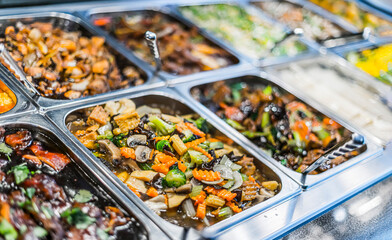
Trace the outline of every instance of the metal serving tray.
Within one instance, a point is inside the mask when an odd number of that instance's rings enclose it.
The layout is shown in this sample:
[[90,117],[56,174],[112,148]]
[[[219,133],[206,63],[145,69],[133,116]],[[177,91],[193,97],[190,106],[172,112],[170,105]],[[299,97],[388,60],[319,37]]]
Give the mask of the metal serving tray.
[[177,114],[200,112],[193,104],[187,104],[185,99],[179,97],[177,93],[169,88],[158,90],[148,91],[132,94],[122,94],[113,99],[109,99],[96,101],[91,101],[86,105],[75,107],[70,107],[59,110],[47,111],[47,115],[67,137],[71,141],[83,152],[90,162],[104,174],[108,178],[130,199],[142,210],[144,214],[150,218],[170,237],[174,239],[182,238],[187,239],[197,238],[201,236],[211,238],[218,236],[223,232],[235,226],[246,219],[257,214],[270,207],[283,202],[300,193],[300,186],[283,174],[276,168],[248,146],[244,146],[233,133],[227,131],[214,121],[204,114],[199,114],[203,117],[207,117],[214,130],[218,133],[222,133],[233,140],[243,148],[256,159],[255,163],[264,170],[267,175],[281,182],[282,188],[280,192],[272,198],[258,204],[228,219],[215,224],[200,231],[183,228],[168,222],[157,215],[151,210],[124,184],[99,160],[86,148],[80,142],[66,127],[66,119],[69,114],[77,110],[89,107],[103,104],[109,100],[118,100],[125,97],[133,100],[137,105],[148,104],[162,106],[164,110],[175,109]]
[[[138,12],[148,11],[160,13],[190,28],[196,28],[201,36],[203,36],[206,40],[228,52],[237,62],[232,65],[214,70],[200,72],[187,75],[174,75],[164,71],[159,71],[159,76],[165,80],[176,79],[180,79],[183,81],[191,81],[195,79],[202,78],[215,74],[220,74],[227,71],[235,71],[240,68],[249,64],[241,58],[237,53],[230,48],[224,45],[218,40],[201,31],[197,26],[190,22],[183,19],[182,17],[175,14],[172,9],[162,4],[167,4],[165,3],[157,3],[133,2],[132,4],[126,3],[114,4],[110,7],[95,8],[79,13],[91,24],[91,19],[95,16],[101,14],[105,15]],[[98,29],[114,42],[121,47],[122,51],[133,55],[132,51],[122,43],[121,43],[113,36],[102,29]],[[150,71],[155,72],[155,67],[151,65],[147,62],[136,56],[134,57],[137,58],[145,64]]]
[[[323,11],[323,15],[328,16],[332,19],[336,19],[336,21],[339,21],[342,25],[351,26],[351,28],[355,29],[359,32],[361,32],[361,30],[341,17],[337,15],[336,15],[320,6],[311,2],[307,0],[300,0],[305,2],[305,6],[312,6],[312,8],[317,9],[322,13]],[[388,21],[392,23],[392,16],[385,13],[374,8],[373,8],[366,4],[360,1],[352,1],[362,10],[370,13],[376,16]],[[375,33],[372,37],[378,38],[380,38],[389,37],[387,36],[382,37]]]
[[162,234],[158,227],[142,214],[140,210],[116,188],[114,186],[110,181],[104,178],[100,172],[68,139],[55,127],[51,123],[45,116],[33,112],[24,114],[24,116],[15,116],[4,119],[0,119],[0,126],[9,127],[19,127],[29,129],[34,129],[34,130],[42,133],[55,143],[61,149],[70,156],[72,160],[80,169],[82,175],[86,177],[86,180],[94,185],[98,186],[98,190],[102,190],[110,196],[110,198],[125,210],[128,214],[139,222],[139,227],[145,231],[147,238],[142,238],[151,240],[158,239],[168,239],[166,235]]
[[[344,31],[347,32],[339,37],[335,38],[330,38],[319,42],[322,45],[329,48],[333,48],[338,46],[345,45],[348,43],[364,40],[363,33],[358,31],[358,29],[339,20],[336,16],[332,17],[328,15],[326,15],[324,11],[321,11],[313,5],[308,4],[302,0],[285,0],[282,2],[290,3],[295,6],[303,8],[329,21],[334,25]],[[266,15],[270,16],[270,14],[266,12],[261,8],[252,4],[262,2],[266,2],[269,0],[249,0],[250,4],[264,12]],[[310,39],[310,41],[314,41],[318,42],[319,41],[314,40]],[[278,19],[274,18],[275,20],[280,22]],[[272,0],[277,2],[280,0]]]
[[4,113],[0,114],[0,119],[5,117],[19,115],[23,115],[30,112],[35,110],[35,105],[31,101],[31,99],[27,96],[16,86],[15,85],[14,81],[11,80],[11,78],[10,74],[6,68],[0,64],[0,79],[14,94],[16,99],[16,103],[14,107],[10,110]]
[[[391,37],[380,39],[370,42],[371,41],[360,43],[362,44],[349,45],[335,50],[334,52],[336,53],[347,61],[347,65],[351,66],[354,69],[361,72],[369,78],[367,79],[373,79],[372,84],[375,82],[379,84],[378,87],[379,91],[380,91],[387,95],[390,95],[391,102],[392,98],[392,86],[385,84],[378,80],[377,79],[366,72],[358,68],[354,65],[346,60],[346,55],[350,52],[354,51],[355,52],[359,52],[368,49],[376,48],[384,45],[391,44],[392,44],[392,35]],[[392,101],[391,104],[392,107]]]
[[[115,95],[121,92],[131,92],[144,89],[145,90],[164,85],[164,82],[158,78],[153,76],[151,72],[142,64],[137,63],[137,59],[130,55],[123,52],[116,44],[106,40],[106,44],[114,55],[120,60],[125,60],[131,65],[135,66],[145,78],[145,82],[143,85],[130,87],[126,89],[120,89],[97,95],[84,97],[72,100],[61,100],[48,98],[40,96],[37,92],[29,92],[19,80],[16,84],[35,100],[41,108],[55,108],[61,105],[71,105],[80,102],[88,101],[89,99]],[[22,22],[47,21],[53,19],[55,19],[61,22],[60,27],[68,30],[71,29],[76,29],[82,32],[83,36],[90,36],[95,35],[100,36],[100,33],[92,26],[85,22],[79,17],[67,12],[35,12],[35,13],[11,15],[9,16],[0,16],[0,31],[4,29],[4,25],[6,26],[10,25],[10,22],[16,22],[20,21]],[[104,34],[103,37],[107,38]]]
[[[287,56],[269,57],[258,59],[250,57],[240,52],[232,46],[229,42],[224,39],[218,37],[212,32],[206,29],[200,28],[200,31],[207,35],[212,39],[214,39],[222,45],[236,53],[236,55],[248,62],[257,67],[262,67],[267,66],[273,64],[292,61],[294,59],[308,56],[317,51],[317,49],[320,45],[303,37],[299,38],[298,40],[307,47],[307,50],[295,56]],[[259,18],[269,24],[281,27],[286,34],[290,33],[291,31],[289,27],[283,24],[268,16],[263,12],[259,9],[251,5],[245,1],[235,1],[231,0],[227,1],[211,0],[203,0],[205,1],[191,2],[185,4],[181,3],[174,5],[169,5],[173,13],[184,21],[188,22],[197,26],[199,26],[191,20],[182,15],[179,8],[188,6],[201,5],[211,5],[221,3],[237,5],[245,9],[249,14]]]
[[[356,83],[365,88],[369,91],[377,95],[381,98],[384,98],[390,96],[390,90],[382,83],[369,75],[363,73],[362,71],[351,64],[344,59],[334,54],[330,53],[326,53],[314,58],[304,59],[294,62],[304,67],[313,63],[321,63],[324,65],[330,66],[331,68],[335,67],[339,70],[343,72],[349,72],[352,78],[355,79]],[[356,129],[358,129],[365,135],[376,143],[385,146],[391,141],[385,141],[377,137],[371,132],[369,132],[359,126],[356,126]],[[270,75],[279,76],[279,70],[287,68],[290,64],[284,64],[275,66],[271,67],[265,69]],[[315,99],[309,97],[309,101],[314,102],[326,108],[326,106],[319,102]],[[342,121],[349,125],[353,124],[346,120],[342,116]],[[338,116],[340,115],[337,111],[333,114]],[[284,82],[284,78],[280,78],[280,81]],[[306,96],[306,90],[302,90]],[[330,113],[334,110],[329,109]],[[383,99],[384,103],[387,99]],[[298,92],[301,90],[297,88]],[[389,106],[386,104],[387,108]]]
[[192,102],[196,106],[201,109],[208,119],[212,119],[234,134],[243,142],[248,146],[252,147],[256,151],[297,182],[305,187],[310,187],[329,178],[334,177],[338,174],[344,174],[345,170],[366,159],[373,158],[376,156],[381,154],[382,149],[366,139],[367,150],[359,155],[337,166],[317,175],[304,175],[288,168],[282,165],[259,148],[248,139],[226,123],[207,108],[193,98],[190,93],[191,89],[206,84],[222,80],[224,81],[228,81],[247,76],[256,78],[262,84],[272,84],[292,94],[310,106],[340,123],[349,130],[355,133],[362,133],[348,123],[343,121],[335,114],[327,110],[322,106],[313,101],[300,92],[292,88],[283,82],[269,74],[255,70],[250,71],[245,71],[239,74],[229,74],[217,76],[194,83],[176,85],[175,87],[178,92],[183,95],[188,102]]

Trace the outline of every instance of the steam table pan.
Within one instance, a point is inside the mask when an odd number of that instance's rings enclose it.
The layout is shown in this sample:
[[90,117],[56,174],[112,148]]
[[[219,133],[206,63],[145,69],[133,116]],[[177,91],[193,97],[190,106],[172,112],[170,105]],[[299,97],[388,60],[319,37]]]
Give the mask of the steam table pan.
[[[87,11],[81,11],[80,14],[85,17],[88,22],[93,25],[96,19],[103,18],[113,19],[117,17],[126,16],[133,16],[137,14],[145,15],[158,14],[164,18],[179,24],[180,26],[184,26],[186,30],[196,29],[197,33],[210,45],[222,50],[226,52],[233,64],[216,69],[208,70],[181,75],[180,74],[176,75],[160,69],[158,73],[164,80],[181,79],[181,81],[191,81],[195,79],[207,77],[215,74],[219,74],[228,71],[236,71],[248,65],[249,64],[230,48],[222,44],[221,41],[210,36],[200,29],[196,25],[177,15],[171,8],[166,6],[165,3],[154,3],[136,2],[132,4],[126,4],[124,3],[116,4],[110,7],[101,7],[93,8]],[[115,42],[121,46],[123,52],[128,52],[131,54],[135,54],[134,52],[115,36],[105,30],[100,28],[100,30],[106,34]],[[155,72],[157,68],[146,61],[138,57],[137,58],[145,64],[150,71]],[[159,37],[157,41],[159,45]]]
[[227,129],[237,135],[240,140],[257,151],[293,179],[305,187],[310,187],[329,178],[334,177],[338,174],[344,174],[344,170],[367,159],[373,158],[381,153],[382,149],[370,141],[365,139],[363,144],[366,145],[367,149],[357,156],[352,158],[341,164],[316,175],[302,174],[288,168],[282,165],[259,148],[248,139],[226,123],[200,103],[193,98],[190,93],[191,89],[199,88],[201,86],[206,85],[209,89],[209,84],[221,80],[228,83],[243,82],[247,83],[251,86],[260,84],[265,86],[270,85],[274,86],[284,92],[289,92],[306,104],[312,107],[328,116],[337,121],[344,127],[354,133],[362,135],[360,131],[357,130],[349,124],[342,121],[335,113],[328,111],[322,106],[316,103],[298,91],[296,91],[286,84],[273,77],[272,75],[255,71],[246,71],[239,74],[228,74],[219,76],[194,83],[187,83],[175,85],[175,89],[189,101],[202,110],[209,118],[218,122]]
[[[100,172],[70,141],[66,139],[60,131],[55,127],[51,123],[45,116],[35,113],[27,113],[23,116],[10,116],[5,119],[0,119],[0,126],[6,129],[26,129],[32,132],[34,137],[49,144],[53,144],[71,158],[71,163],[66,167],[71,167],[72,171],[76,171],[83,181],[88,185],[91,190],[96,192],[100,198],[113,203],[121,208],[122,211],[134,219],[138,233],[140,235],[128,236],[134,239],[168,239],[166,235],[162,234],[157,226],[141,213],[139,209],[116,188],[114,187],[112,183],[103,177]],[[87,186],[77,186],[83,189]]]
[[[67,137],[71,141],[77,146],[100,171],[104,172],[105,177],[107,177],[130,199],[142,210],[144,214],[150,218],[170,237],[174,239],[182,238],[191,239],[198,236],[209,237],[213,238],[221,234],[226,230],[234,227],[252,216],[256,215],[262,211],[287,200],[298,194],[300,190],[299,186],[286,176],[279,171],[271,164],[251,149],[242,145],[236,136],[222,128],[212,120],[207,121],[213,126],[212,130],[218,134],[224,134],[242,147],[249,153],[255,157],[255,164],[270,178],[278,180],[282,187],[279,193],[273,197],[227,219],[198,231],[192,228],[188,229],[170,223],[157,215],[151,210],[124,184],[100,161],[85,147],[76,138],[66,127],[67,116],[79,109],[103,104],[108,101],[92,101],[87,104],[82,106],[65,108],[60,110],[53,110],[46,113],[51,120]],[[145,91],[141,93],[129,94],[124,94],[109,100],[119,100],[125,97],[134,101],[137,106],[146,104],[161,108],[163,112],[174,111],[175,114],[199,113],[199,109],[188,103],[183,98],[179,97],[177,93],[169,89],[161,89],[153,91]],[[203,113],[200,117],[206,117]]]
[[[114,90],[104,93],[70,100],[62,99],[55,99],[42,96],[38,90],[33,87],[30,91],[20,82],[16,83],[21,88],[38,103],[41,108],[53,108],[62,105],[72,105],[79,102],[84,102],[92,98],[98,98],[106,96],[112,96],[122,92],[131,92],[133,91],[150,89],[158,86],[162,86],[165,84],[161,80],[152,74],[145,66],[132,56],[123,52],[116,44],[108,40],[108,37],[100,33],[99,30],[84,21],[79,17],[71,13],[53,10],[55,11],[43,12],[36,12],[28,14],[19,14],[7,16],[0,16],[0,30],[2,33],[2,37],[7,26],[14,26],[19,22],[26,23],[32,23],[36,21],[47,22],[51,22],[53,26],[58,27],[62,30],[67,31],[75,30],[80,31],[82,36],[90,37],[93,36],[103,36],[106,40],[105,45],[113,55],[114,55],[121,70],[126,66],[133,66],[138,71],[145,82],[139,86],[130,86],[129,88]],[[4,64],[11,65],[5,59]]]

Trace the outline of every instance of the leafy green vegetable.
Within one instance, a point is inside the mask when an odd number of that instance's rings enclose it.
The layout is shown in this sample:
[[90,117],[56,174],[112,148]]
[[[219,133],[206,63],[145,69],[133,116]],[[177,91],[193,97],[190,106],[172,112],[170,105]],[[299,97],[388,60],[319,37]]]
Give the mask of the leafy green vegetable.
[[163,183],[164,186],[171,187],[179,187],[185,184],[186,182],[186,178],[185,174],[181,171],[179,170],[177,165],[174,165],[170,168],[172,168],[163,179],[162,183]]
[[5,154],[8,155],[9,155],[14,151],[3,142],[1,143],[0,144],[0,152]]
[[200,194],[201,190],[202,192],[203,186],[201,185],[196,185],[198,186],[193,186],[192,191],[189,196],[191,197],[195,197]]
[[41,238],[45,237],[48,233],[44,228],[38,226],[33,229],[33,233],[36,237]]
[[112,142],[118,147],[120,148],[122,147],[126,147],[127,142],[126,139],[125,135],[122,133],[114,137],[113,138]]
[[205,155],[198,151],[192,150],[188,150],[189,156],[190,154],[191,162],[196,164],[199,165],[203,163],[208,161],[208,159]]
[[109,236],[103,229],[97,228],[97,231],[96,232],[99,239],[103,240],[107,240],[109,237]]
[[98,134],[97,140],[106,139],[112,140],[114,136],[111,130],[108,130],[103,133],[105,134],[99,135]]
[[208,133],[209,131],[208,125],[206,120],[205,119],[200,117],[201,118],[199,118],[195,121],[193,122],[196,124],[197,128],[204,132],[204,133]]
[[221,208],[218,213],[218,217],[221,218],[227,218],[232,216],[233,214],[233,212],[230,207],[223,207],[225,208]]
[[64,211],[61,215],[62,218],[66,218],[64,219],[69,223],[67,224],[73,225],[78,229],[85,229],[96,221],[95,219],[90,217],[84,213],[82,211],[80,208],[71,208],[73,209],[68,209]]
[[4,236],[5,240],[16,240],[18,236],[18,234],[14,227],[4,218],[3,218],[0,223],[0,234]]
[[20,184],[21,183],[29,177],[30,172],[28,168],[25,163],[18,165],[13,167],[8,173],[13,172],[15,179],[16,184]]
[[31,200],[34,195],[36,191],[36,189],[31,187],[32,188],[27,188],[26,190],[26,194]]
[[241,173],[241,178],[242,176],[243,181],[248,181],[249,179],[249,177],[245,174]]
[[175,129],[175,125],[174,125],[167,123],[161,119],[154,115],[149,117],[149,125],[155,129],[157,131],[158,135],[163,136],[168,135],[174,131]]
[[161,152],[162,152],[165,146],[168,146],[173,152],[173,149],[168,140],[160,140],[156,145],[156,149]]
[[221,142],[211,142],[209,146],[210,149],[222,149],[224,146],[225,145]]
[[75,194],[74,200],[80,203],[84,203],[89,202],[92,198],[93,196],[90,191],[83,189],[81,191],[80,189],[76,195]]
[[184,134],[184,138],[183,136],[182,140],[184,143],[189,142],[190,142],[196,139],[196,138],[193,133],[192,131],[187,129],[188,130],[185,130],[181,133]]

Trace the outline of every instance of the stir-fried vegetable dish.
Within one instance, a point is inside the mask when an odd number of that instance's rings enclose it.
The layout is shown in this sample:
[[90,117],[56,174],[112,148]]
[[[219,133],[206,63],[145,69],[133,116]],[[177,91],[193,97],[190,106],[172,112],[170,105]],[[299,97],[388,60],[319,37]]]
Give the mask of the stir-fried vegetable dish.
[[392,85],[392,43],[387,45],[381,46],[377,48],[371,49],[367,49],[360,52],[351,52],[347,54],[346,59],[350,62],[362,70],[376,78],[385,84]]
[[139,85],[144,83],[144,79],[136,68],[130,65],[124,66],[128,62],[123,59],[117,59],[106,45],[104,37],[83,35],[82,31],[65,31],[62,26],[49,22],[36,22],[29,24],[23,24],[20,22],[5,28],[4,37],[0,42],[4,43],[13,58],[25,72],[29,81],[32,83],[42,96],[57,99],[74,99],[86,96],[108,92],[112,90],[124,88],[134,85]]
[[281,1],[267,1],[265,2],[255,2],[254,5],[261,8],[273,17],[284,23],[288,25],[293,29],[298,28],[302,28],[304,31],[304,35],[308,37],[317,41],[321,41],[342,36],[343,34],[347,33],[347,32],[335,24],[326,19],[319,15],[307,9],[289,2]]
[[[229,84],[221,81],[191,89],[193,97],[207,107],[230,125],[263,149],[283,165],[298,172],[302,172],[324,154],[326,150],[343,140],[351,133],[334,121],[309,107],[290,94],[285,92],[278,88],[270,85],[265,86],[254,82],[243,82],[239,80]],[[348,160],[344,155],[331,160],[326,161],[316,170],[310,174],[318,174]]]
[[246,55],[253,58],[264,58],[268,56],[282,56],[286,55],[291,56],[295,55],[307,49],[301,42],[289,40],[274,49],[276,43],[283,39],[287,35],[281,27],[269,24],[260,18],[250,14],[244,9],[238,6],[229,4],[216,4],[211,5],[189,6],[180,8],[181,13],[195,22],[202,27],[213,32],[219,37],[227,41],[234,46],[237,50]]
[[6,112],[10,110],[15,106],[16,102],[16,97],[14,93],[0,80],[0,113],[2,113]]
[[362,30],[366,27],[373,29],[377,33],[381,35],[381,36],[392,35],[392,23],[377,16],[361,9],[354,1],[336,0],[309,0],[312,2],[333,13],[341,17],[356,27],[360,30]]
[[228,52],[213,44],[199,34],[195,28],[189,28],[176,20],[168,16],[158,12],[148,11],[124,13],[116,15],[106,15],[94,17],[93,23],[103,28],[122,42],[134,52],[137,56],[151,64],[154,64],[152,55],[144,39],[144,35],[146,31],[151,31],[157,34],[157,40],[164,71],[177,75],[186,75],[198,72],[216,69],[228,66],[238,62]]
[[123,214],[121,210],[113,205],[110,199],[98,190],[98,186],[91,186],[78,171],[76,166],[67,155],[61,153],[50,140],[40,133],[22,129],[6,129],[0,127],[0,239],[12,240],[21,239],[107,239],[111,236],[118,238],[125,235],[129,238],[136,239],[137,232],[143,232],[136,229],[135,222]]
[[153,108],[145,105],[136,108],[134,102],[126,98],[117,102],[109,102],[105,105],[83,110],[77,114],[69,116],[68,128],[77,138],[99,158],[103,159],[115,174],[139,197],[153,210],[169,221],[178,225],[199,228],[210,225],[227,218],[273,196],[279,192],[281,185],[275,180],[268,179],[256,166],[253,158],[246,155],[237,147],[233,147],[233,141],[225,136],[212,133],[213,129],[207,124],[206,120],[193,114],[183,116],[163,114],[158,108]]

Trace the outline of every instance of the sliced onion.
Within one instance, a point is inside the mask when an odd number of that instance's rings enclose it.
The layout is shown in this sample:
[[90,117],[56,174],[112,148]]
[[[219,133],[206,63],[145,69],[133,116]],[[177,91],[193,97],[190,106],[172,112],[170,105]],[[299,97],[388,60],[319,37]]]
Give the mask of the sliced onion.
[[192,203],[192,200],[188,198],[188,199],[185,200],[182,204],[183,209],[187,216],[190,217],[194,217],[196,214],[196,212]]
[[201,180],[201,182],[203,182],[205,184],[209,185],[213,185],[221,183],[224,179],[222,177],[220,180],[214,181],[209,181]]
[[110,122],[107,122],[107,124],[99,128],[97,129],[99,130],[97,130],[100,135],[106,134],[105,133],[106,131],[110,131],[112,130],[112,126]]
[[233,173],[232,169],[224,165],[217,165],[213,167],[214,172],[218,172],[220,173],[222,178],[227,179],[233,179]]
[[240,187],[241,185],[242,187],[243,181],[241,174],[238,172],[233,172],[233,176],[235,181],[234,185],[228,190],[231,191]]

